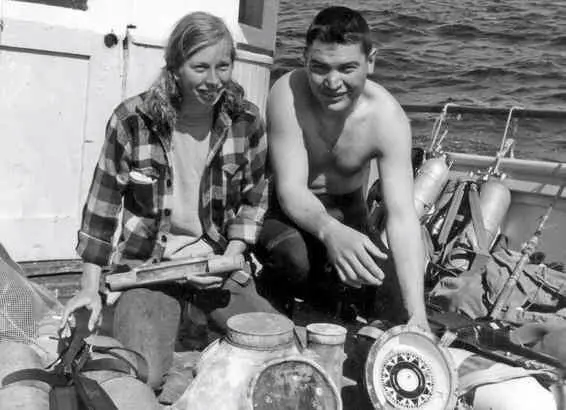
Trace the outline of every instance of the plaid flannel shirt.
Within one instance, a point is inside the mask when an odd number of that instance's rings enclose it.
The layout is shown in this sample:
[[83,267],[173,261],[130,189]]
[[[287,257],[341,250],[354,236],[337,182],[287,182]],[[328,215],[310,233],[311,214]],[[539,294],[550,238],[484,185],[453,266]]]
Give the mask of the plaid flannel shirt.
[[[84,261],[104,267],[120,258],[161,261],[171,222],[171,205],[174,174],[171,165],[171,135],[160,134],[144,107],[145,93],[125,101],[116,108],[107,125],[106,137],[83,211],[81,228],[78,233],[77,252]],[[246,101],[244,110],[231,116],[222,109],[217,110],[211,134],[211,146],[199,190],[199,217],[203,227],[204,237],[217,251],[223,250],[229,240],[238,239],[250,244],[255,244],[267,206],[268,182],[264,171],[267,147],[264,124],[255,105]],[[121,220],[121,230],[116,229]],[[114,238],[117,231],[120,237]]]

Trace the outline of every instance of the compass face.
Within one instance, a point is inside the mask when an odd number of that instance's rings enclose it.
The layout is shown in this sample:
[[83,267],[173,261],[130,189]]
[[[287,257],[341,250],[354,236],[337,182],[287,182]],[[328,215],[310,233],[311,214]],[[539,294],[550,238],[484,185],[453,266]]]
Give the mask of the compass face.
[[437,345],[429,335],[417,329],[406,326],[398,326],[384,333],[371,347],[368,356],[365,367],[365,379],[367,392],[374,407],[379,410],[408,410],[412,409],[429,410],[453,410],[457,398],[456,389],[456,370],[447,351]]
[[420,408],[425,404],[430,401],[434,387],[434,377],[430,368],[424,359],[417,354],[412,352],[404,352],[390,355],[385,361],[384,366],[380,369],[376,369],[378,373],[376,379],[379,378],[387,401],[392,404],[397,408],[409,409]]

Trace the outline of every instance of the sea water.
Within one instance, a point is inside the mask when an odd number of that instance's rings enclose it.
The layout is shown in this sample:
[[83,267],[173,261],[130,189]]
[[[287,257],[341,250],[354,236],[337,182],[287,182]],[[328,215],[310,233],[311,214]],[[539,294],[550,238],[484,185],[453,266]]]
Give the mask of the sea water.
[[[462,104],[490,107],[506,107],[519,106],[535,109],[561,109],[565,111],[564,120],[520,120],[515,137],[517,141],[515,156],[566,162],[566,0],[537,1],[533,0],[378,0],[351,0],[340,3],[326,0],[280,0],[280,6],[275,63],[272,75],[273,81],[288,70],[301,66],[305,32],[311,20],[319,10],[330,5],[344,5],[360,11],[369,22],[378,51],[375,71],[370,77],[385,87],[403,104],[443,104],[449,101]],[[495,118],[488,116],[464,116],[461,121],[451,121],[446,148],[460,151],[492,155],[496,151],[505,128],[505,117]],[[411,115],[415,145],[427,146],[430,141],[430,132],[435,116]]]

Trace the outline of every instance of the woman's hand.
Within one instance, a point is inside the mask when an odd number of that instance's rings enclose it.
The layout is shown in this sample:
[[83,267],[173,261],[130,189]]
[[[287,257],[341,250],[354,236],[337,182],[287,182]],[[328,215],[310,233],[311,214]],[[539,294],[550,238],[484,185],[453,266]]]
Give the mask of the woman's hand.
[[67,324],[69,319],[74,312],[84,307],[91,311],[88,325],[88,330],[93,331],[95,327],[99,325],[101,317],[102,305],[101,295],[98,293],[98,289],[90,289],[82,289],[68,301],[64,309],[60,326],[63,330]]
[[[208,272],[189,272],[184,276],[190,285],[200,290],[207,290],[219,288],[221,287],[226,279],[232,272],[228,272],[212,274]],[[235,256],[244,252],[247,246],[243,241],[234,240],[230,241],[224,253],[224,256]],[[201,256],[207,256],[212,257],[215,255],[211,253],[206,255],[198,255]]]
[[102,301],[99,292],[99,287],[101,271],[101,267],[90,263],[84,263],[83,268],[83,273],[81,279],[81,290],[68,301],[64,309],[60,326],[61,330],[65,328],[71,315],[80,308],[86,307],[91,312],[88,324],[88,328],[91,332],[100,323],[102,307]]
[[247,247],[247,244],[243,241],[235,239],[231,240],[230,240],[224,253],[225,256],[233,256],[237,255],[242,254],[246,251]]
[[[228,272],[212,275],[207,272],[190,272],[185,275],[186,279],[190,284],[198,289],[205,290],[218,288],[222,286],[227,277],[231,275],[232,272]],[[247,248],[247,244],[245,242],[238,240],[231,240],[228,244],[223,256],[235,256],[244,253]]]
[[221,287],[225,279],[223,276],[215,275],[208,272],[192,272],[188,271],[185,275],[187,282],[194,287],[200,290],[204,290],[215,289]]

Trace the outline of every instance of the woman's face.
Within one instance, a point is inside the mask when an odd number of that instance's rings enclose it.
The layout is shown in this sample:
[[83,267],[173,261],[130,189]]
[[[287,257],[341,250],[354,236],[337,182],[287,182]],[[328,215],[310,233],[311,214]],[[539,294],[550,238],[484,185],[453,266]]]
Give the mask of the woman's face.
[[184,63],[178,70],[178,74],[184,99],[190,99],[195,98],[201,103],[208,106],[213,106],[219,99],[224,91],[225,85],[231,78],[233,67],[233,62],[231,57],[232,45],[229,39],[224,39],[219,42],[204,48],[194,54],[188,59]]

